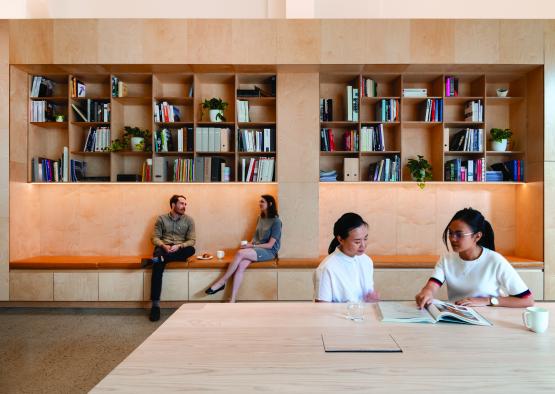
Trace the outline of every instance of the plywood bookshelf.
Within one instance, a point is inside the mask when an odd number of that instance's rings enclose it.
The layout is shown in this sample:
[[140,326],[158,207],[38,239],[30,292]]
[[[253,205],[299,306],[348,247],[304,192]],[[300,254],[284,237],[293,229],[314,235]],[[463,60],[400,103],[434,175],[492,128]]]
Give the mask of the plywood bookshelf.
[[[396,155],[400,157],[401,175],[397,182],[411,182],[411,176],[406,166],[409,159],[421,155],[431,163],[434,183],[453,182],[446,180],[445,166],[451,159],[458,159],[462,161],[483,159],[487,171],[493,163],[521,160],[524,176],[523,182],[504,181],[495,183],[522,183],[526,182],[528,119],[530,109],[527,104],[530,95],[540,95],[544,93],[527,89],[527,75],[535,69],[524,70],[518,67],[490,67],[485,72],[470,72],[466,66],[458,71],[456,66],[451,65],[448,72],[426,71],[424,66],[419,66],[419,72],[401,72],[393,73],[383,72],[366,72],[364,66],[361,72],[341,72],[338,66],[331,72],[320,73],[320,100],[332,99],[332,119],[323,119],[321,107],[320,135],[333,134],[336,150],[326,151],[329,147],[322,141],[320,148],[320,170],[325,172],[336,171],[339,181],[343,181],[343,158],[359,158],[359,182],[374,181],[372,164],[388,158],[392,161]],[[474,151],[449,151],[449,143],[456,132],[466,128],[481,129],[481,149]],[[384,150],[366,151],[362,149],[362,130],[367,127],[382,127],[384,136]],[[509,128],[514,132],[506,152],[492,151],[490,140],[490,128]],[[398,118],[388,121],[380,121],[376,110],[381,100],[397,101]],[[359,90],[358,119],[352,120],[347,117],[347,89],[349,85]],[[423,107],[428,99],[437,100],[441,105],[441,118],[436,121],[425,121],[423,117]],[[465,121],[465,106],[469,101],[479,101],[483,104],[483,118],[479,121]],[[353,150],[345,147],[343,136],[349,130],[354,130],[359,140],[359,146]],[[458,78],[458,95],[453,96],[446,92],[446,77]],[[363,93],[362,80],[371,79],[377,83],[377,89],[368,96]],[[427,90],[425,97],[405,97],[403,91],[408,88]],[[507,97],[498,97],[496,90],[501,87],[510,89]],[[538,112],[543,109],[531,109]],[[456,181],[455,183],[472,183]]]
[[[79,67],[73,67],[76,71],[69,73],[28,73],[29,86],[28,157],[29,162],[28,181],[34,180],[32,161],[44,158],[56,161],[63,157],[64,147],[68,147],[69,159],[87,162],[86,176],[92,181],[116,182],[119,174],[142,174],[144,162],[149,158],[154,163],[168,162],[168,182],[173,182],[173,164],[178,158],[189,159],[193,162],[198,158],[220,158],[230,170],[229,182],[243,182],[242,163],[246,163],[247,174],[249,162],[260,162],[261,158],[271,158],[274,162],[272,172],[266,171],[266,181],[274,182],[277,154],[275,146],[277,125],[276,116],[275,73],[191,72],[118,72],[91,73],[89,67],[83,69],[89,72],[79,72]],[[106,127],[110,129],[110,141],[122,138],[125,126],[138,127],[152,131],[152,149],[141,153],[128,150],[112,151],[108,150],[89,152],[84,148],[90,128]],[[202,151],[194,140],[198,128],[216,129],[226,128],[230,130],[228,151],[217,151],[221,148],[214,143],[214,150]],[[242,149],[238,140],[241,129],[258,130],[271,129],[273,150],[267,151]],[[57,114],[65,115],[62,122],[51,119],[38,123],[31,118],[34,101],[45,101],[53,104]],[[210,122],[207,111],[202,110],[202,102],[213,97],[220,97],[229,104],[224,113],[226,122]],[[109,118],[96,121],[79,116],[72,108],[72,104],[82,109],[95,102],[109,105]],[[32,81],[37,75],[53,82],[54,89],[47,97],[31,97]],[[155,105],[164,102],[176,108],[181,116],[174,121],[160,121],[154,118]],[[155,148],[155,132],[167,129],[174,143],[170,149],[161,151]],[[239,122],[236,107],[238,99],[249,102],[249,122]],[[237,89],[255,86],[264,92],[258,97],[238,97]],[[74,78],[85,86],[85,94],[78,96],[72,87]],[[183,129],[183,149],[178,152],[177,135],[179,129]],[[122,98],[118,94],[118,80],[125,84],[126,93]],[[192,140],[187,144],[187,129]]]

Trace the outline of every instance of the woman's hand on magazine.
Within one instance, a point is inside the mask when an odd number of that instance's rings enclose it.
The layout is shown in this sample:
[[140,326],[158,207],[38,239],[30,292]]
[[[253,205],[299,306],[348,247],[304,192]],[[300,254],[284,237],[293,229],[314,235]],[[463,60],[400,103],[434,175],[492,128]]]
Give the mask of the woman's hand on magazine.
[[424,288],[415,296],[415,300],[418,308],[421,309],[429,304],[430,304],[433,299],[433,293],[431,290]]
[[365,295],[364,300],[366,302],[377,302],[380,300],[380,296],[378,292],[374,290]]
[[464,298],[455,302],[456,305],[469,306],[471,307],[488,306],[490,302],[490,298],[488,297],[467,297],[469,298]]

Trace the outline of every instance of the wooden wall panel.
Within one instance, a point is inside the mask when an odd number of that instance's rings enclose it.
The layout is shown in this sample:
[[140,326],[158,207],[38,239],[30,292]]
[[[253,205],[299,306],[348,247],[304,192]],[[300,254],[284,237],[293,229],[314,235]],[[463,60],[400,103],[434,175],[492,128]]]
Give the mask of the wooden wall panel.
[[8,21],[0,21],[0,300],[9,300],[9,191],[9,84],[9,26]]
[[454,62],[458,64],[492,64],[497,63],[499,56],[499,21],[493,20],[458,20],[453,22],[455,31],[454,45],[455,51],[455,57]]
[[53,45],[53,62],[59,64],[93,64],[98,62],[99,41],[98,40],[98,20],[94,19],[81,19],[77,20],[55,20],[53,26],[53,41],[56,45]]
[[277,30],[278,21],[274,20],[232,20],[232,41],[231,46],[232,60],[233,64],[268,64],[270,65],[277,64],[278,55],[277,44],[278,41]]
[[[367,53],[368,41],[377,41],[379,38],[369,34],[367,21],[361,20],[330,19],[321,21],[321,48],[320,63],[325,64],[343,64],[346,59],[350,59],[349,63],[357,63],[362,64],[367,63]],[[372,33],[378,32],[380,29],[372,29]]]
[[500,20],[499,43],[499,58],[498,62],[501,64],[543,64],[544,58],[544,42],[543,38],[544,30],[544,22],[540,20]]
[[143,41],[144,37],[143,33],[145,28],[143,21],[136,20],[102,19],[98,21],[98,32],[97,45],[99,49],[98,56],[98,63],[105,64],[130,64],[143,63]]
[[410,25],[410,63],[453,63],[455,56],[455,31],[453,22],[444,20],[411,20]]
[[142,58],[144,63],[155,64],[159,63],[160,59],[164,59],[165,63],[176,64],[185,64],[192,61],[189,56],[188,31],[189,22],[182,20],[178,20],[166,19],[163,24],[156,20],[148,20],[144,22],[142,33],[143,53]]
[[277,49],[277,64],[318,64],[320,60],[321,32],[319,20],[279,20],[277,23],[278,28]]
[[53,49],[56,44],[53,40],[53,30],[54,20],[12,20],[10,23],[10,64],[48,64],[53,63]]
[[189,20],[188,24],[187,45],[189,50],[188,61],[194,64],[230,64],[232,61],[232,20]]

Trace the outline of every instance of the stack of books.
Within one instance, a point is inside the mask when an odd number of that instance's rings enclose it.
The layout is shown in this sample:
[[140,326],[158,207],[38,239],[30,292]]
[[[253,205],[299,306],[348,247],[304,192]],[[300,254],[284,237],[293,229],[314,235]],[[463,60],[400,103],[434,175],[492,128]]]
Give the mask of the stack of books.
[[443,110],[442,99],[427,99],[423,104],[422,108],[423,116],[423,121],[428,122],[441,122],[443,117]]
[[320,170],[320,182],[336,182],[337,180],[337,173],[335,170],[327,171]]
[[449,151],[462,151],[479,152],[483,151],[483,129],[472,129],[468,128],[458,131],[451,139],[449,146]]
[[378,95],[378,83],[372,79],[371,78],[367,78],[361,77],[361,88],[363,97],[377,97]]
[[376,119],[381,122],[394,122],[399,121],[399,111],[400,105],[398,99],[383,99],[378,102],[376,108]]
[[334,151],[336,150],[333,133],[332,129],[326,128],[322,128],[321,131],[321,142],[320,147],[321,151],[325,152]]
[[402,91],[403,97],[427,97],[427,89],[425,88],[404,88]]
[[486,171],[486,182],[501,182],[504,180],[503,177],[503,172],[501,171]]
[[444,168],[445,176],[445,181],[472,182],[483,182],[486,176],[485,165],[485,159],[463,160],[458,158],[447,161]]
[[[261,157],[259,158],[242,158],[241,165],[241,178],[242,182],[272,182],[274,173],[274,158],[270,157]],[[247,160],[249,161],[247,165]]]
[[396,155],[391,158],[387,158],[383,159],[378,162],[370,164],[369,171],[369,181],[378,182],[396,182],[401,180],[401,167],[400,156]]
[[84,152],[100,152],[104,151],[108,149],[111,143],[110,128],[108,127],[90,127],[88,131],[87,135],[83,149]]
[[177,122],[181,121],[181,113],[180,109],[176,106],[172,105],[165,101],[161,103],[154,103],[154,121],[158,123],[166,123]]

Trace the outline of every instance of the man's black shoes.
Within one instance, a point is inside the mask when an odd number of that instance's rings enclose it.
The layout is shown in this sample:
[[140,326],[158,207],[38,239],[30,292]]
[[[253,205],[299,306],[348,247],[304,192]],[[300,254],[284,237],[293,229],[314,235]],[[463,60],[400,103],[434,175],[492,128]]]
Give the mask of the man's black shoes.
[[151,258],[142,258],[141,261],[141,268],[145,268],[151,265],[152,265],[153,262]]
[[160,307],[156,306],[153,306],[151,309],[150,313],[149,320],[153,322],[158,321],[160,318]]
[[209,295],[212,295],[217,293],[225,288],[225,284],[220,287],[221,288],[216,289],[212,289],[210,286],[209,288],[205,290],[205,293]]

